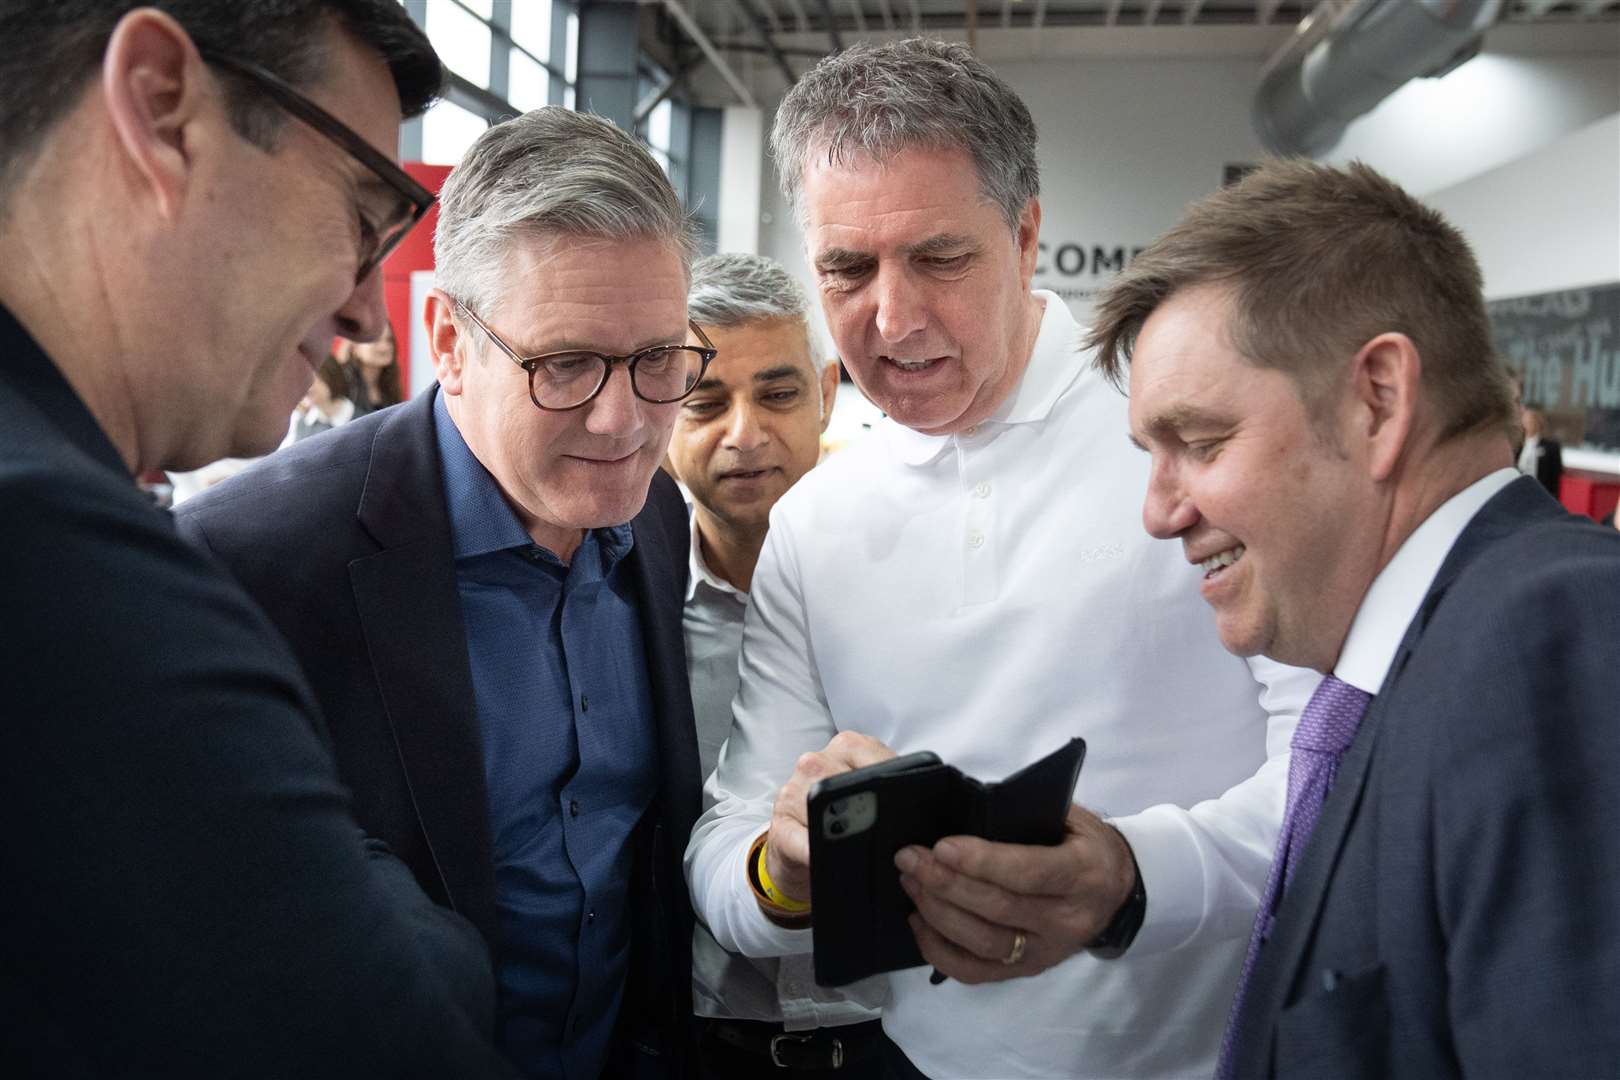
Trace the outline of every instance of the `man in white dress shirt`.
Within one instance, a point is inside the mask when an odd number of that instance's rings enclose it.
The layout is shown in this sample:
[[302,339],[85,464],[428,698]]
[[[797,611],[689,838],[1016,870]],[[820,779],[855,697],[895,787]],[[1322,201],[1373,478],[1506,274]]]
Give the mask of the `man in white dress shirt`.
[[[1080,734],[1090,745],[1077,796],[1098,813],[1072,806],[1063,844],[1042,849],[957,837],[896,857],[918,911],[912,926],[925,959],[950,979],[932,986],[927,967],[891,974],[883,1018],[887,1076],[988,1077],[1190,1076],[1210,1073],[1281,815],[1289,735],[1316,676],[1263,661],[1239,662],[1219,649],[1193,566],[1143,533],[1139,512],[1148,466],[1128,445],[1125,404],[1080,353],[1078,328],[1057,296],[1030,292],[1040,223],[1034,125],[1019,98],[964,47],[920,40],[846,50],[804,76],[779,107],[772,143],[785,189],[799,216],[826,316],[845,366],[889,418],[864,441],[827,461],[778,503],[752,583],[733,726],[686,856],[696,906],[722,946],[755,956],[803,953],[811,948],[805,790],[819,777],[924,748],[982,780],[998,780]],[[771,897],[748,874],[761,840]]]
[[1181,540],[1188,558],[1212,567],[1201,586],[1226,648],[1331,672],[1302,715],[1276,876],[1222,1058],[1221,1077],[1493,1077],[1613,1075],[1620,1053],[1620,729],[1614,703],[1620,699],[1620,537],[1564,509],[1511,465],[1515,418],[1507,374],[1492,348],[1479,268],[1460,232],[1365,165],[1338,170],[1306,162],[1275,162],[1205,200],[1133,262],[1097,306],[1098,363],[1117,380],[1129,369],[1131,431],[1153,462],[1143,521],[1156,536]]
[[[691,495],[693,515],[683,628],[703,775],[711,773],[731,727],[738,657],[750,584],[776,500],[816,464],[838,386],[838,364],[817,362],[809,323],[810,301],[802,286],[777,262],[753,254],[719,254],[694,263],[687,316],[706,333],[718,352],[691,395],[682,403],[668,452],[669,466]],[[694,1009],[703,1019],[704,1080],[755,1080],[763,1074],[810,1077],[833,1074],[846,1077],[877,1077],[879,1034],[875,1011],[846,995],[814,986],[807,957],[749,959],[722,949],[700,922],[694,936]]]

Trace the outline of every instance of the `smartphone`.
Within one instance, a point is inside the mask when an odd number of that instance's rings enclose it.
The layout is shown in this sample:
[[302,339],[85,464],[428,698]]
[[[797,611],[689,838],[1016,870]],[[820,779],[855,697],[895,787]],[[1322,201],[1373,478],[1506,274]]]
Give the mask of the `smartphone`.
[[808,793],[815,980],[821,985],[838,986],[875,974],[924,964],[906,919],[915,908],[901,886],[893,855],[907,845],[931,846],[944,836],[968,834],[1008,842],[1054,844],[1060,841],[1085,750],[1085,741],[1076,737],[1053,753],[998,783],[983,784],[927,752],[912,753],[819,781]]

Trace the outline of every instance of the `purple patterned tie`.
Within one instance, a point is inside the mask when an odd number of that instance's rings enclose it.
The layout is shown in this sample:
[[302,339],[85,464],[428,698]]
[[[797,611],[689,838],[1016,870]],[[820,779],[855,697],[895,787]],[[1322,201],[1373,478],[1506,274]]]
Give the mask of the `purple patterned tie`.
[[1248,947],[1247,954],[1222,1043],[1216,1080],[1229,1080],[1232,1074],[1235,1040],[1247,985],[1262,945],[1271,935],[1276,909],[1319,818],[1320,812],[1334,781],[1341,756],[1352,741],[1372,696],[1330,674],[1323,679],[1303,710],[1292,740],[1285,809],[1273,860]]

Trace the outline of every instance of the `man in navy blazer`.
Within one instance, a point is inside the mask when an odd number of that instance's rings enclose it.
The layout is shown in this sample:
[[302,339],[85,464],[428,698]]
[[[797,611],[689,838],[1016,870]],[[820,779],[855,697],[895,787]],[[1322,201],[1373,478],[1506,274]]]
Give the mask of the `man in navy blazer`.
[[469,922],[431,901],[386,846],[363,835],[334,762],[320,709],[288,646],[236,583],[176,535],[172,520],[137,489],[134,476],[273,448],[334,332],[369,341],[384,325],[380,259],[433,202],[393,161],[401,116],[421,113],[444,77],[427,37],[392,0],[299,0],[271,5],[224,0],[0,2],[0,391],[0,808],[9,827],[0,852],[0,1075],[37,1077],[486,1077],[508,1075],[493,1046],[495,991],[487,947]]
[[180,508],[181,531],[219,556],[292,644],[329,718],[341,777],[354,791],[359,822],[400,854],[430,896],[466,915],[491,943],[500,991],[498,1045],[522,1070],[539,1076],[678,1075],[689,1065],[691,914],[678,861],[698,809],[700,778],[681,632],[688,519],[676,485],[659,471],[681,398],[697,383],[713,350],[686,346],[690,226],[660,167],[634,139],[600,118],[548,107],[487,130],[445,184],[436,239],[436,282],[424,314],[439,385],[412,400],[297,444]]
[[1276,162],[1195,206],[1104,294],[1094,326],[1100,365],[1119,380],[1128,361],[1132,436],[1154,459],[1143,521],[1155,536],[1181,539],[1227,648],[1329,672],[1296,733],[1283,835],[1222,1052],[1221,1077],[1612,1076],[1620,1056],[1620,535],[1563,511],[1534,480],[1513,470],[1514,409],[1506,374],[1492,352],[1478,266],[1459,232],[1364,165],[1343,170]]

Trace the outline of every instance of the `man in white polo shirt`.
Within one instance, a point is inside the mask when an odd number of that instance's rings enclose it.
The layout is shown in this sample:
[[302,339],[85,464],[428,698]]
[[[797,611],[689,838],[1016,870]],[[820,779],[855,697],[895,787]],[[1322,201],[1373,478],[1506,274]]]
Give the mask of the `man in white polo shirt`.
[[[925,959],[950,979],[933,986],[927,967],[892,973],[883,1015],[889,1076],[1154,1078],[1210,1074],[1281,816],[1288,739],[1316,675],[1225,654],[1198,594],[1199,569],[1143,532],[1139,511],[1149,468],[1127,441],[1126,405],[1079,351],[1079,329],[1056,295],[1030,292],[1040,223],[1034,125],[1019,98],[964,47],[921,40],[849,49],[822,62],[793,87],[778,110],[772,144],[841,359],[889,420],[806,478],[778,504],[751,586],[733,728],[686,856],[693,901],[721,944],[753,956],[803,953],[811,948],[805,791],[816,778],[908,751],[929,750],[981,780],[999,780],[1079,734],[1090,743],[1076,798],[1063,844],[1043,849],[958,837],[898,853],[903,882],[919,907],[913,928]],[[747,867],[760,842],[778,903],[757,898]]]
[[[719,350],[692,394],[682,403],[667,459],[693,500],[691,547],[683,625],[703,775],[711,774],[730,730],[744,615],[754,570],[776,501],[816,464],[838,386],[837,362],[818,365],[809,322],[810,304],[803,287],[779,264],[759,255],[725,254],[706,257],[694,264],[687,313]],[[700,922],[694,937],[694,1008],[703,1021],[702,1052],[706,1080],[755,1080],[762,1075],[877,1077],[880,1033],[875,1011],[854,997],[814,986],[808,957],[750,959],[722,949]]]

